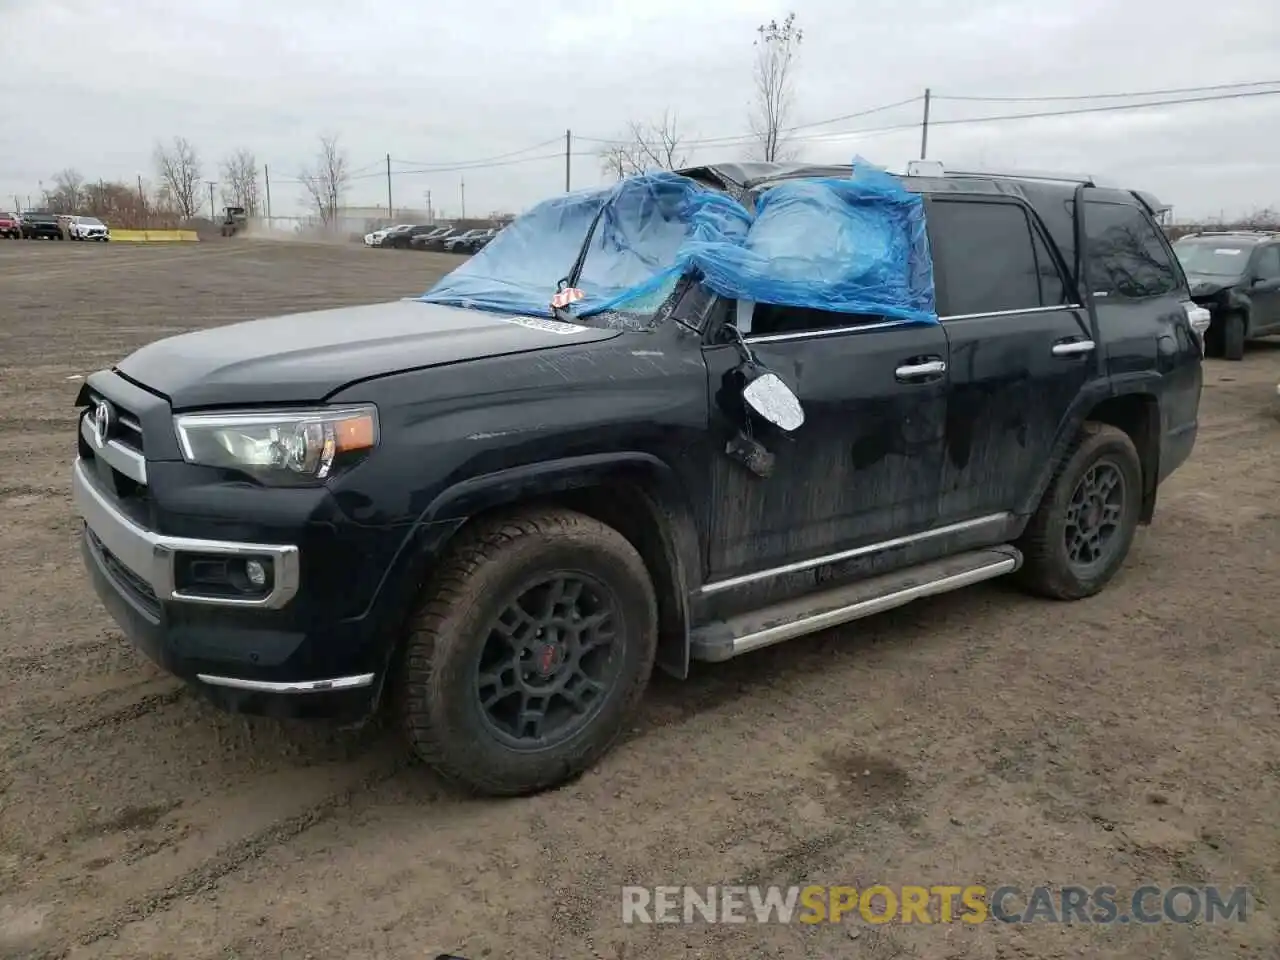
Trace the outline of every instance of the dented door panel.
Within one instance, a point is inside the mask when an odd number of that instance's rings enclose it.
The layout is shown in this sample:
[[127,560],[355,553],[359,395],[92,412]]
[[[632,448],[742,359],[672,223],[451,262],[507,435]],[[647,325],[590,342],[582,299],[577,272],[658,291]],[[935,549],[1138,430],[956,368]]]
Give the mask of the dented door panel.
[[[778,374],[796,393],[805,411],[805,424],[792,434],[760,431],[756,437],[776,456],[773,475],[762,479],[725,455],[712,457],[711,536],[708,548],[709,582],[742,575],[926,529],[935,521],[945,428],[947,339],[939,325],[868,323],[860,328],[747,339],[761,364]],[[741,417],[727,380],[742,358],[734,346],[706,347],[714,447],[720,451],[737,430]]]

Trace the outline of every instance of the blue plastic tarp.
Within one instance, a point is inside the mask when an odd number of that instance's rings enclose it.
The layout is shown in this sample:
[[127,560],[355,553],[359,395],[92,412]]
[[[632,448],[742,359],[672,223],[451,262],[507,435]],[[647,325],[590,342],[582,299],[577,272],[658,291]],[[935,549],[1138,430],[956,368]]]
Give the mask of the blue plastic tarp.
[[585,296],[568,309],[576,317],[612,310],[654,310],[681,275],[695,270],[709,288],[728,298],[848,313],[876,315],[917,322],[937,322],[932,271],[922,200],[889,175],[857,162],[850,179],[810,178],[783,181],[761,192],[754,213],[732,197],[677,174],[662,172],[631,177],[610,188],[569,194],[541,203],[500,232],[490,244],[423,295],[423,300],[508,313],[552,316],[550,302],[559,281],[569,273],[593,219],[603,208],[576,286]]

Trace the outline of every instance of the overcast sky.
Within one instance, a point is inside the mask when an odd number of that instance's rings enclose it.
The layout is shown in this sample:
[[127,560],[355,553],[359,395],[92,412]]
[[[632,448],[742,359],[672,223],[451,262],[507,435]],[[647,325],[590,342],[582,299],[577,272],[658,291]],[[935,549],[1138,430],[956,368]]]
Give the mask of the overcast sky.
[[[630,120],[647,120],[678,109],[681,131],[691,140],[747,133],[755,26],[793,8],[804,31],[791,122],[808,124],[934,91],[933,120],[1105,104],[946,101],[943,96],[1035,97],[1152,90],[1280,78],[1280,20],[1273,0],[862,0],[696,0],[434,0],[430,2],[325,0],[0,0],[0,210],[70,166],[92,179],[153,178],[153,142],[180,134],[198,146],[207,179],[218,179],[217,162],[234,148],[250,148],[271,170],[273,213],[299,213],[301,187],[290,182],[313,157],[320,132],[337,132],[356,172],[348,201],[386,204],[385,156],[391,154],[393,172],[417,165],[456,166],[525,150],[501,166],[395,175],[392,184],[394,205],[422,207],[428,189],[438,212],[457,215],[463,176],[468,213],[521,209],[564,187],[564,132],[573,130],[572,184],[601,183],[598,140],[620,135]],[[1280,206],[1280,95],[1079,116],[930,128],[929,156],[953,164],[1080,171],[1115,176],[1174,205],[1177,219]],[[804,129],[795,144],[805,159],[845,163],[856,153],[898,171],[920,151],[919,129],[839,137],[839,131],[919,121],[920,102],[864,118]],[[694,163],[742,157],[746,147],[701,144],[687,154]]]

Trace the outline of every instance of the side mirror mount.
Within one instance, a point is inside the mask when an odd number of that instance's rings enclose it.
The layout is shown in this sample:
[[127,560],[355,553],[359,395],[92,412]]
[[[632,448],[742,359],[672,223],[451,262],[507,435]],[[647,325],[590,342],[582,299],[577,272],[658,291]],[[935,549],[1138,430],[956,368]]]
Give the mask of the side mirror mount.
[[742,395],[745,402],[757,415],[785,432],[793,432],[804,423],[804,412],[798,398],[777,375],[771,372],[763,372],[750,381],[744,389]]

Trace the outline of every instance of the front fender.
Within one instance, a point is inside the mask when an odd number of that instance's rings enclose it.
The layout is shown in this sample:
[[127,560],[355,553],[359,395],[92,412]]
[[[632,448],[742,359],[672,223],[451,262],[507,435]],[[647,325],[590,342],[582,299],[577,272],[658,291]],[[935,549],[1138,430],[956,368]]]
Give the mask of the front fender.
[[683,680],[689,670],[689,596],[702,585],[702,562],[696,520],[687,497],[671,467],[654,454],[638,451],[620,451],[562,458],[508,468],[459,481],[441,492],[422,513],[405,545],[414,554],[409,564],[414,582],[420,584],[432,560],[441,553],[466,522],[477,515],[537,499],[560,496],[574,504],[574,495],[625,487],[635,495],[625,497],[625,503],[643,511],[645,515],[610,517],[609,498],[583,501],[604,509],[586,508],[588,512],[605,514],[635,544],[647,561],[659,599],[660,631],[657,659],[660,669]]

